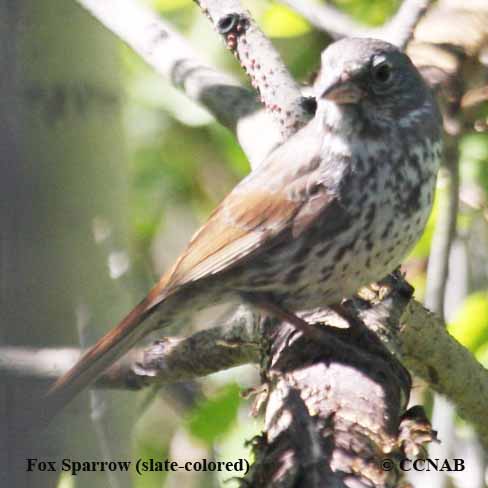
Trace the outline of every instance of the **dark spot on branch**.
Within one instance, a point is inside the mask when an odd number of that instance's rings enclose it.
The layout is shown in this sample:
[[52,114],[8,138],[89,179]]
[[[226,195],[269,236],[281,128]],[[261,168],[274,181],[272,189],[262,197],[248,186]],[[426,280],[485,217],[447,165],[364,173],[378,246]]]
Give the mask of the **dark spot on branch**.
[[317,102],[315,98],[313,97],[303,97],[300,101],[301,106],[305,111],[311,115],[314,115],[316,111],[317,106]]
[[217,24],[217,29],[220,34],[224,35],[229,33],[236,29],[240,19],[240,15],[235,13],[231,13],[226,15],[219,20]]

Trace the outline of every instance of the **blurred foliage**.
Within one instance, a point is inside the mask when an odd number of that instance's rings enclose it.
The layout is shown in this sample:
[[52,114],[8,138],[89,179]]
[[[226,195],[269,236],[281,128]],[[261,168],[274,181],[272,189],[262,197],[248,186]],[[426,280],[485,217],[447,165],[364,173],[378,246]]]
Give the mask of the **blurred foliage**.
[[192,435],[207,444],[211,445],[220,437],[225,434],[230,430],[236,419],[240,400],[240,387],[233,383],[226,386],[209,398],[207,398],[194,407],[186,422],[186,426]]
[[[231,133],[214,122],[211,116],[172,87],[149,68],[129,48],[122,46],[126,74],[125,87],[127,95],[126,120],[128,139],[131,149],[130,186],[132,202],[131,223],[136,251],[151,261],[151,252],[165,253],[165,249],[153,249],[154,239],[162,232],[161,243],[175,231],[164,222],[171,220],[166,213],[177,205],[202,222],[217,203],[249,170],[247,159]],[[256,431],[255,421],[241,418],[240,409],[248,403],[239,398],[239,388],[233,381],[199,403],[184,416],[183,424],[192,437],[216,450],[216,459],[227,460],[249,455],[243,445]],[[320,53],[327,43],[327,36],[316,31],[303,19],[278,3],[259,0],[246,0],[246,4],[279,51],[293,75],[303,84],[310,80],[319,63]],[[232,73],[249,86],[248,81],[234,58],[227,50],[197,6],[190,0],[143,0],[155,8],[185,36],[202,57],[218,67]],[[488,291],[474,289],[449,325],[450,332],[488,365]],[[462,179],[484,192],[488,189],[488,135],[470,133],[462,138],[460,165]],[[359,21],[372,25],[382,24],[401,3],[396,0],[335,0],[335,5]],[[415,285],[417,298],[422,299],[426,268],[437,212],[437,204],[422,238],[412,252],[405,266],[410,281]],[[161,457],[167,454],[166,447],[140,444],[137,457]],[[137,481],[139,487],[164,486],[164,478],[160,474]],[[474,211],[462,205],[460,216],[463,232],[469,230]],[[488,259],[488,249],[480,249],[480,255]],[[219,481],[229,477],[229,473],[220,473]]]
[[333,3],[342,11],[348,14],[360,22],[372,25],[377,25],[381,24],[393,14],[401,3],[400,1],[382,0],[367,1],[347,0],[335,0]]
[[481,291],[472,294],[467,297],[462,305],[457,311],[455,316],[452,322],[449,326],[449,332],[461,343],[470,349],[472,352],[477,353],[479,349],[488,343],[488,291]]
[[478,133],[468,133],[462,138],[460,146],[461,159],[462,163],[460,167],[461,171],[461,178],[464,183],[473,183],[479,185],[483,188],[488,189],[488,134]]
[[295,37],[303,35],[311,31],[311,26],[301,17],[290,9],[280,4],[275,4],[269,6],[262,17],[262,22],[261,26],[264,32],[270,37]]
[[[141,475],[136,474],[133,470],[133,480],[134,488],[148,488],[164,486],[164,482],[168,475],[168,473],[164,471],[149,471],[145,472]],[[169,458],[169,454],[168,449],[161,448],[161,446],[147,443],[141,443],[138,447],[137,453],[135,459],[142,458],[140,459],[148,460],[152,459],[162,461]]]

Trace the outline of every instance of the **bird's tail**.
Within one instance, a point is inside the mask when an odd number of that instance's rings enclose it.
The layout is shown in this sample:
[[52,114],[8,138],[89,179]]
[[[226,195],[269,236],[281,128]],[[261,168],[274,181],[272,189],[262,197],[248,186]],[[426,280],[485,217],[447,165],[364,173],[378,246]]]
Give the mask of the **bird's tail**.
[[42,402],[40,412],[39,427],[45,425],[81,391],[97,379],[99,375],[121,357],[140,339],[154,328],[154,321],[146,320],[152,313],[161,300],[155,301],[149,296],[142,301],[114,328],[105,335],[93,346],[87,351],[83,355],[75,365],[52,385],[46,394]]

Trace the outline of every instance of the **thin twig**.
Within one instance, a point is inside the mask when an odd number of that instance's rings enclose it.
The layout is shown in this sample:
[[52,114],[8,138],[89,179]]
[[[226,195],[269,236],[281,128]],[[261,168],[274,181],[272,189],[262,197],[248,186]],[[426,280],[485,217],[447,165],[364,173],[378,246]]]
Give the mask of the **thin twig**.
[[456,224],[459,201],[458,142],[456,137],[446,137],[445,162],[440,172],[439,179],[442,188],[439,194],[438,213],[436,225],[432,241],[427,273],[427,285],[424,302],[427,308],[436,313],[444,320],[444,303],[448,274],[450,250],[456,231]]
[[427,311],[417,301],[412,301],[403,317],[403,328],[400,336],[402,352],[402,357],[406,365],[413,373],[427,381],[430,387],[438,393],[445,395],[455,404],[461,416],[472,424],[479,437],[481,443],[488,449],[488,423],[486,407],[488,403],[488,371],[477,360],[471,352],[460,344],[446,332],[444,323],[435,315]]
[[423,16],[432,2],[432,0],[405,0],[400,7],[395,15],[383,26],[378,31],[378,37],[394,44],[400,48],[404,49],[412,37],[416,27],[420,20]]
[[381,27],[371,28],[355,21],[335,8],[325,4],[324,5],[312,3],[308,0],[279,0],[300,14],[316,27],[328,33],[332,38],[337,39],[344,37],[368,37],[382,39],[392,43],[403,49],[411,38],[415,27],[427,9],[432,0],[405,0],[395,15]]
[[370,31],[370,28],[358,22],[354,21],[351,17],[332,6],[325,4],[312,3],[310,0],[278,0],[282,3],[288,6],[309,21],[315,27],[320,30],[324,31],[334,39],[339,39],[345,37],[366,37],[366,33]]
[[486,86],[478,87],[468,90],[463,96],[461,102],[461,107],[464,109],[473,107],[477,106],[482,103],[488,101],[488,85],[484,85]]

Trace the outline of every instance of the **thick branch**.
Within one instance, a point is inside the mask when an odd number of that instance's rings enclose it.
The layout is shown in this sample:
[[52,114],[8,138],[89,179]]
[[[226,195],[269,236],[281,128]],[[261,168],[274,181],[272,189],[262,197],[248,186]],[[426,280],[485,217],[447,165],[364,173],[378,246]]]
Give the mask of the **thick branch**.
[[403,323],[399,336],[401,347],[402,357],[406,366],[414,373],[425,380],[437,392],[447,396],[456,406],[460,414],[472,424],[479,437],[481,443],[488,449],[488,420],[486,407],[488,403],[488,372],[477,360],[470,351],[461,345],[447,332],[443,322],[435,315],[429,312],[419,302],[411,301],[402,318]]
[[[177,337],[165,338],[149,347],[136,349],[127,354],[104,373],[97,381],[96,387],[124,389],[139,389],[152,384],[163,384],[189,380],[243,364],[259,361],[259,344],[260,338],[257,315],[252,311],[241,306],[225,325],[203,330],[185,338]],[[81,350],[74,348],[54,348],[34,349],[14,347],[0,348],[0,376],[50,382],[58,378],[69,370],[81,356]]]
[[280,126],[283,140],[285,140],[310,119],[310,114],[303,102],[303,97],[297,83],[290,74],[277,51],[268,38],[264,35],[248,12],[238,0],[196,0],[204,13],[208,16],[217,32],[222,36],[227,46],[234,54],[250,78],[253,86],[258,92],[264,105]]
[[[457,342],[447,331],[443,322],[438,315],[431,313],[415,300],[409,300],[408,293],[410,285],[398,277],[390,276],[381,282],[381,286],[363,290],[360,296],[367,299],[366,305],[357,300],[355,305],[369,313],[361,312],[361,316],[370,329],[375,331],[391,351],[399,355],[406,366],[415,374],[422,378],[437,392],[447,396],[457,407],[464,418],[473,424],[484,446],[488,448],[488,421],[486,407],[488,403],[488,372],[467,349]],[[384,317],[388,317],[386,328]]]
[[[464,417],[475,426],[484,445],[488,446],[488,424],[485,407],[488,403],[488,371],[482,367],[473,355],[450,336],[439,317],[431,313],[415,300],[410,300],[411,288],[406,282],[394,277],[387,277],[380,285],[362,290],[359,297],[354,303],[363,321],[377,334],[390,350],[399,355],[408,367],[416,374],[424,379],[437,391],[445,395],[455,403]],[[256,314],[241,307],[228,324],[198,332],[187,338],[167,338],[145,350],[136,350],[127,355],[104,374],[96,384],[101,387],[138,389],[151,384],[162,384],[191,379],[243,364],[258,362],[260,357],[259,342],[263,334]],[[10,347],[0,350],[0,376],[20,376],[34,380],[52,381],[68,370],[79,357],[80,351],[76,349],[50,349],[34,350]],[[313,321],[327,321],[328,313],[322,311],[306,319]]]
[[[258,395],[257,403],[266,400],[265,423],[265,434],[255,441],[256,460],[249,478],[250,485],[256,488],[274,486],[301,486],[314,487],[333,486],[339,488],[354,486],[359,488],[392,486],[397,480],[397,472],[381,469],[384,453],[389,453],[388,457],[406,456],[400,439],[401,423],[411,387],[409,374],[388,351],[384,350],[374,334],[356,324],[346,330],[338,327],[337,317],[308,315],[307,320],[320,319],[320,325],[311,325],[323,340],[317,341],[308,334],[298,333],[293,327],[270,321],[266,323],[264,337],[270,341],[263,359],[263,374],[267,389]],[[410,442],[415,443],[413,436],[407,435]]]
[[[200,59],[186,40],[154,12],[136,0],[76,0],[80,5],[85,8],[107,28],[125,42],[162,76],[184,92],[189,98],[202,105],[223,125],[234,132],[251,162],[258,164],[281,139],[279,126],[273,123],[273,119],[262,108],[254,92],[242,87],[238,81],[229,75],[221,72]],[[255,137],[259,132],[263,137]]]
[[[385,486],[396,479],[397,471],[390,472],[381,468],[383,453],[388,452],[388,457],[416,456],[430,435],[430,428],[421,417],[420,422],[407,412],[407,427],[404,412],[410,389],[409,374],[368,330],[349,323],[350,331],[340,328],[345,322],[332,312],[308,314],[303,318],[312,323],[319,321],[321,325],[310,325],[323,340],[315,340],[315,336],[299,333],[291,326],[269,318],[264,322],[241,306],[237,321],[234,316],[228,327],[218,327],[200,332],[188,338],[170,338],[160,342],[145,352],[135,351],[109,370],[97,384],[136,389],[151,384],[185,380],[243,363],[261,361],[266,389],[260,388],[257,400],[266,400],[266,435],[261,437],[255,465],[250,477],[252,486],[289,486],[284,480],[306,480],[306,486],[334,486],[346,488],[354,480],[358,487]],[[30,367],[36,367],[35,374],[39,376],[40,368],[36,362],[42,354],[12,349],[1,351],[0,373],[24,356],[23,367],[17,367],[17,373],[25,375]],[[42,351],[51,361],[68,356],[55,351]],[[58,364],[56,374],[62,374],[69,364]],[[421,429],[423,434],[417,441],[416,432]],[[270,483],[279,477],[278,485]]]

